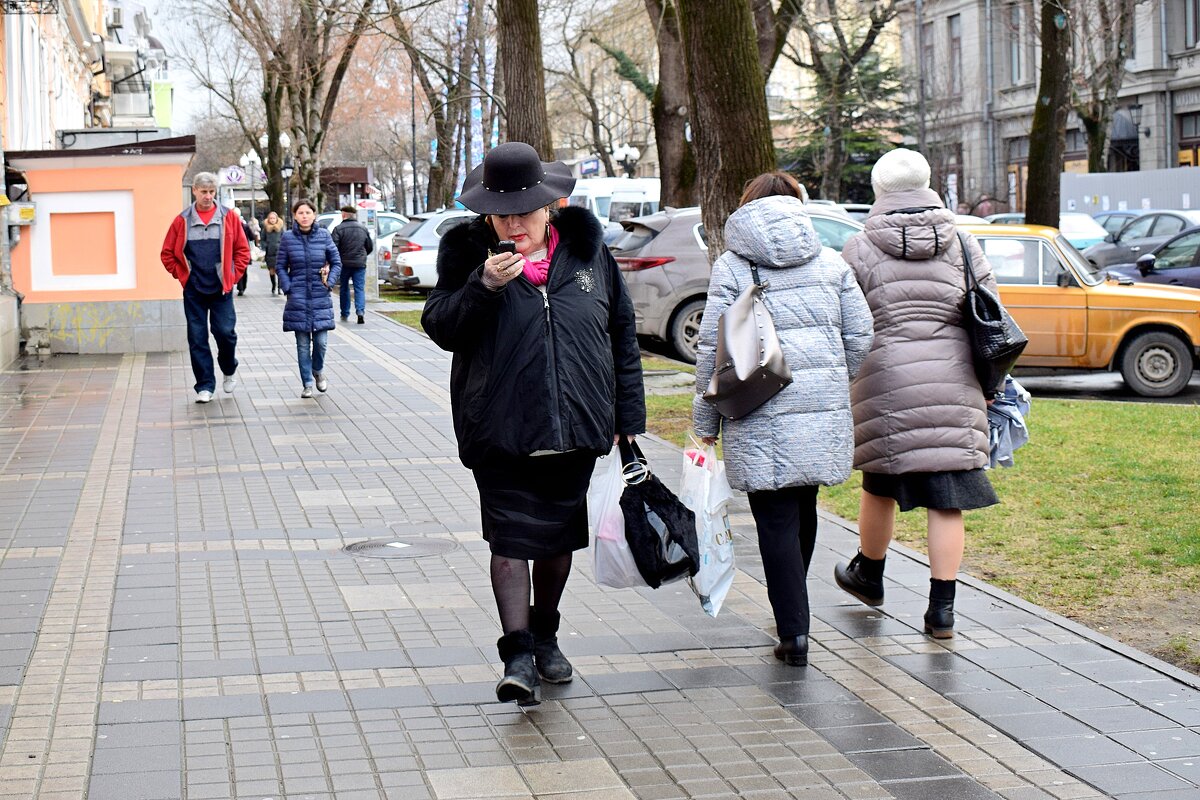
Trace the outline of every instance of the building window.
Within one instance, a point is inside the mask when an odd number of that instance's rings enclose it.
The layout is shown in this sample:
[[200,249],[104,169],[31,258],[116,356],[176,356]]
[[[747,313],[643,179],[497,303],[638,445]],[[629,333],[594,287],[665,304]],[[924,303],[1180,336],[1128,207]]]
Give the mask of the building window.
[[948,17],[949,63],[949,83],[951,96],[960,96],[962,92],[962,37],[961,14]]
[[1188,47],[1193,47],[1200,43],[1200,0],[1184,0],[1185,14],[1185,45]]
[[1025,46],[1023,37],[1024,29],[1024,11],[1020,4],[1014,3],[1008,8],[1008,27],[1007,32],[1010,75],[1010,85],[1016,86],[1023,84],[1026,80],[1026,69]]
[[[936,86],[935,79],[935,32],[933,23],[928,22],[921,25],[921,60],[922,78],[927,87]],[[936,94],[936,90],[931,93]]]

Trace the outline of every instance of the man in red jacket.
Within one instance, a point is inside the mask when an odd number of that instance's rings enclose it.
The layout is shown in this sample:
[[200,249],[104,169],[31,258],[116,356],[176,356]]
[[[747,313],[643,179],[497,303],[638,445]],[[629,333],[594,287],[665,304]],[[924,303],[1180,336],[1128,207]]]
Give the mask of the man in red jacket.
[[223,390],[231,394],[238,383],[235,375],[238,364],[235,354],[237,338],[235,330],[236,319],[232,290],[246,270],[250,260],[250,251],[238,212],[233,209],[222,210],[216,202],[218,180],[213,173],[201,172],[194,177],[192,191],[195,201],[173,220],[163,244],[161,259],[165,267],[183,285],[183,298],[191,363],[195,379],[196,402],[209,403],[215,390],[215,375],[212,355],[208,340],[210,328],[218,349],[217,359],[223,374]]

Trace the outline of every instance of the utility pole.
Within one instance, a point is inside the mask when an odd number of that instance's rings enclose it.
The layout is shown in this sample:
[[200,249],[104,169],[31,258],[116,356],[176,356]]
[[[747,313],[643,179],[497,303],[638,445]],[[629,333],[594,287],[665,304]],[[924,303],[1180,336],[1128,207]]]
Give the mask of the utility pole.
[[915,0],[916,38],[916,61],[918,65],[918,121],[917,150],[928,158],[926,150],[926,83],[924,51],[925,46],[924,37],[924,25],[923,0]]
[[410,61],[410,106],[412,145],[411,163],[412,169],[412,215],[418,214],[418,201],[417,154],[415,99],[415,68]]

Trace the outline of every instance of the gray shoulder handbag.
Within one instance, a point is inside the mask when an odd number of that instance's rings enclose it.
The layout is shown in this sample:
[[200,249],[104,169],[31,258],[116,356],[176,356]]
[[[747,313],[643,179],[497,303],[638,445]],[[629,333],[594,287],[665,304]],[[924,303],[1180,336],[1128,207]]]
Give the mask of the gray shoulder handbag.
[[718,321],[715,368],[704,397],[727,419],[736,419],[746,416],[793,382],[791,372],[785,360],[773,321],[763,297],[769,284],[760,280],[757,265],[751,264],[753,282],[722,314]]

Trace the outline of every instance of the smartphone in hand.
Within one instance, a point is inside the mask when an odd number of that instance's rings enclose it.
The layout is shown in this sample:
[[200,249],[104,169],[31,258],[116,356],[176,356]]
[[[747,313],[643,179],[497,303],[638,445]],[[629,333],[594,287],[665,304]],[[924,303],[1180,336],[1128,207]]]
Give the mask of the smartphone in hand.
[[515,241],[509,240],[502,240],[498,242],[497,253],[516,253],[516,245]]

